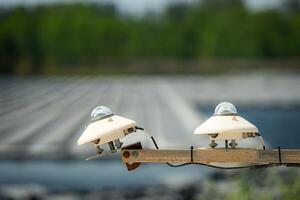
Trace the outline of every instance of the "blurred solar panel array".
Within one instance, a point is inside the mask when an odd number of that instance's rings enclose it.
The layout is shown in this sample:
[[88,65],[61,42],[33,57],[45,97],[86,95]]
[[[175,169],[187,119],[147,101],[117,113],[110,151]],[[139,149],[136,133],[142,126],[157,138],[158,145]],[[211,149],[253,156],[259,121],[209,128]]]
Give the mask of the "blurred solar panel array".
[[[140,126],[145,127],[150,133],[159,138],[159,145],[165,148],[177,147],[184,148],[190,145],[207,145],[206,139],[196,141],[192,133],[195,127],[202,122],[205,118],[196,105],[212,105],[224,100],[232,101],[236,104],[270,104],[274,103],[287,104],[300,102],[300,78],[296,75],[289,75],[285,76],[236,76],[208,77],[153,77],[85,78],[80,77],[18,78],[0,77],[0,159],[59,159],[82,158],[93,153],[94,149],[88,145],[77,147],[75,142],[89,121],[89,114],[96,105],[105,105],[111,108],[113,112],[136,120]],[[146,134],[136,134],[125,139],[125,143],[129,143],[135,140],[142,140],[145,146],[151,146]]]

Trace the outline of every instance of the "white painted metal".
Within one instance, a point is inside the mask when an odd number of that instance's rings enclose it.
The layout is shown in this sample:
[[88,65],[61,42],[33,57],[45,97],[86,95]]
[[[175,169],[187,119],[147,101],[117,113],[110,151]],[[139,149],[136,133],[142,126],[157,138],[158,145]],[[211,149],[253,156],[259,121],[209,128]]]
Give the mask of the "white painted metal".
[[86,129],[80,137],[77,142],[78,145],[80,145],[92,142],[99,139],[101,140],[95,145],[99,145],[107,143],[114,140],[119,139],[125,136],[127,133],[126,131],[131,128],[135,129],[136,123],[136,122],[132,120],[116,115],[113,115],[113,116],[103,119],[98,120],[91,123],[90,123]]
[[194,132],[194,134],[209,134],[207,135],[219,134],[214,138],[210,138],[214,140],[236,139],[243,139],[245,134],[250,133],[258,133],[258,131],[257,127],[252,124],[248,121],[242,117],[240,116],[232,115],[234,116],[214,116],[210,118],[200,125]]

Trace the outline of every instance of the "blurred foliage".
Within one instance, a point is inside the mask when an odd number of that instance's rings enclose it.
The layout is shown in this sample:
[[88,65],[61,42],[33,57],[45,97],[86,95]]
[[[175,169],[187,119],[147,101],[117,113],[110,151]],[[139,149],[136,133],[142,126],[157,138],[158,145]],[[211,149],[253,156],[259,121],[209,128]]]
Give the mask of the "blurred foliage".
[[240,0],[221,1],[217,0],[207,0],[200,3],[196,3],[191,6],[184,4],[172,4],[162,15],[153,15],[149,14],[141,18],[120,15],[112,5],[74,4],[39,6],[27,8],[21,7],[10,9],[1,9],[0,14],[0,73],[56,73],[58,65],[67,70],[76,70],[79,66],[92,71],[96,68],[102,67],[101,63],[105,62],[105,66],[109,68],[111,63],[125,62],[129,59],[172,59],[187,60],[225,58],[300,58],[300,11],[294,6],[287,10],[266,10],[258,12],[252,12],[246,9]]
[[254,170],[242,170],[239,172],[234,171],[226,173],[222,172],[216,172],[217,176],[223,175],[219,178],[215,179],[216,175],[213,174],[212,177],[207,180],[201,184],[202,192],[194,199],[217,199],[240,200],[249,200],[254,199],[263,200],[284,199],[291,200],[298,199],[300,194],[300,175],[299,170],[295,169],[258,169]]

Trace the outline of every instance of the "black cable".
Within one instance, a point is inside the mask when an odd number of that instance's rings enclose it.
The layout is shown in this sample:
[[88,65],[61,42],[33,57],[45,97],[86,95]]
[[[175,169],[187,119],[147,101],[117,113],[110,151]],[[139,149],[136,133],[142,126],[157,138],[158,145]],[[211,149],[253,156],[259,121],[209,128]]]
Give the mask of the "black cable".
[[298,163],[290,163],[285,165],[287,166],[285,167],[300,167],[300,164]]
[[140,130],[144,131],[144,128],[136,126],[137,131],[138,130]]
[[193,163],[193,148],[195,147],[191,146],[190,148],[191,158],[191,163]]
[[[227,170],[234,169],[243,169],[248,168],[250,169],[265,168],[274,166],[274,164],[268,164],[250,165],[245,166],[229,167],[224,167],[213,165],[202,163],[197,163],[193,162],[193,146],[191,146],[191,162],[179,164],[175,165],[168,162],[166,164],[171,167],[180,167],[193,164],[195,165],[199,165],[213,168],[220,169],[229,169]],[[153,136],[151,136],[151,139],[156,149],[159,150],[159,148]],[[291,167],[296,167],[296,165],[291,165]]]
[[156,149],[159,150],[158,146],[153,136],[151,136],[151,138],[154,144]]
[[[173,164],[167,162],[166,164],[170,166],[171,167],[180,167],[183,166],[191,164],[189,163],[185,163],[177,165],[173,165]],[[151,139],[156,149],[159,150],[159,148],[153,136],[151,136]]]
[[243,169],[247,168],[252,169],[265,168],[274,166],[271,164],[267,164],[251,165],[244,166],[230,167],[224,167],[213,165],[201,163],[194,163],[192,164],[196,164],[198,165],[210,167],[218,169],[229,169],[227,170],[234,169]]
[[282,148],[278,147],[278,153],[279,161],[279,165],[282,165],[281,154],[281,149]]

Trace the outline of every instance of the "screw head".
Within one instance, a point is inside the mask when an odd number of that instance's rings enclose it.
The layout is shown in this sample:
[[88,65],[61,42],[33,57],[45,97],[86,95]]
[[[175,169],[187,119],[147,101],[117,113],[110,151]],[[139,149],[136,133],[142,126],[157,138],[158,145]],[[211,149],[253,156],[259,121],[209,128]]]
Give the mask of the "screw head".
[[133,155],[131,156],[138,157],[139,153],[138,151],[133,151],[132,154]]
[[130,153],[128,151],[124,151],[123,154],[124,159],[125,158],[129,158],[130,157]]

